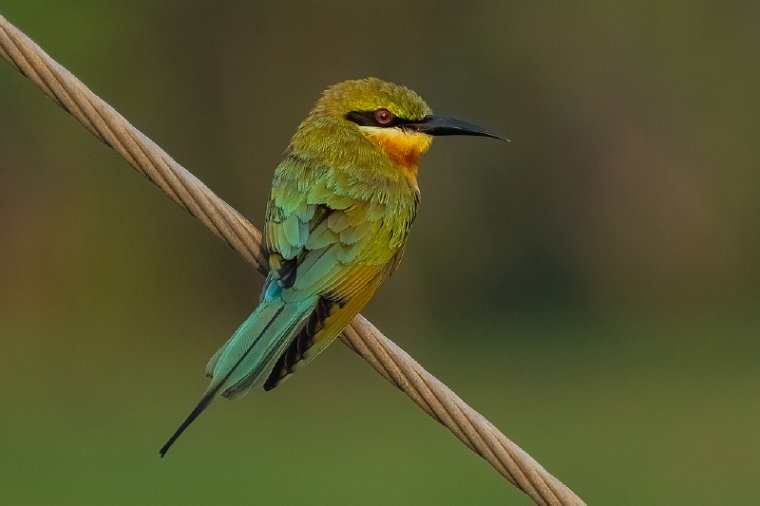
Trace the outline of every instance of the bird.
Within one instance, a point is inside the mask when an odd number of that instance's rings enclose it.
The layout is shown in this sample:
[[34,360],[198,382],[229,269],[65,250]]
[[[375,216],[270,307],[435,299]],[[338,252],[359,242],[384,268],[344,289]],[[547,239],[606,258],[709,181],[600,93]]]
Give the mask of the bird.
[[199,402],[159,452],[162,458],[177,439],[217,397],[239,398],[256,385],[271,390],[324,351],[371,299],[382,282],[395,271],[402,257],[409,232],[417,214],[420,192],[417,179],[420,160],[435,136],[464,135],[505,139],[485,128],[457,119],[435,115],[416,91],[372,77],[341,82],[327,88],[297,129],[285,151],[283,161],[276,167],[266,211],[264,234],[269,271],[257,307],[209,361],[205,372],[211,381]]

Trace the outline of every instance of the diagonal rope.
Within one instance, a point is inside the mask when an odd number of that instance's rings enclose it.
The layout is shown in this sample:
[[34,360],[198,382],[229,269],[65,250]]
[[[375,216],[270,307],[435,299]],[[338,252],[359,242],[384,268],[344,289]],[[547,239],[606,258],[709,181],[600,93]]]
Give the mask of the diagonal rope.
[[[125,119],[46,53],[24,34],[0,15],[0,56],[26,76],[55,102],[72,115],[95,136],[112,148],[134,168],[164,191],[168,197],[198,219],[216,235],[227,243],[260,273],[265,274],[268,268],[262,247],[262,234],[248,221]],[[364,318],[359,314],[346,329],[341,337],[342,341],[372,365],[380,375],[406,393],[422,410],[445,426],[463,443],[486,460],[503,476],[539,505],[584,505],[583,501],[513,442]]]

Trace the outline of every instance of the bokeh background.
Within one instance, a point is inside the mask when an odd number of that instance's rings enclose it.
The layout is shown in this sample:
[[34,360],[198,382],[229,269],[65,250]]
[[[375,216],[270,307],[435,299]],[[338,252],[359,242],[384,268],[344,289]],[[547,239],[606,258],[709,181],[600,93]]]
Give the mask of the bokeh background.
[[[261,226],[270,178],[291,133],[327,84],[373,74],[420,91],[436,112],[482,123],[513,139],[511,145],[475,138],[439,138],[421,167],[422,207],[403,265],[364,314],[591,504],[760,504],[757,470],[760,465],[760,202],[760,4],[749,2],[468,2],[456,7],[440,2],[8,1],[1,12],[252,221]],[[214,404],[162,461],[156,451],[205,389],[204,363],[255,305],[262,281],[235,254],[139,176],[4,63],[0,79],[0,505],[311,504],[529,504],[526,498],[339,343],[277,391]]]

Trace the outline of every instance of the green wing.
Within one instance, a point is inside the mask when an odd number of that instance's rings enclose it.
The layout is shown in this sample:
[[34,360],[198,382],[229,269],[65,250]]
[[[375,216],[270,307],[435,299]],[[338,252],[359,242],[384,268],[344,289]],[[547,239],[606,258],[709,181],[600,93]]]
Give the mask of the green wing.
[[290,155],[277,169],[268,206],[265,233],[272,278],[278,279],[283,288],[281,296],[285,302],[295,302],[307,297],[320,296],[320,301],[301,332],[280,359],[265,386],[268,390],[295,369],[296,363],[310,361],[332,342],[354,315],[360,311],[381,283],[398,264],[409,227],[416,211],[417,198],[389,199],[388,192],[374,190],[361,194],[353,193],[350,181],[340,180],[341,173],[321,167],[310,167],[305,161]]

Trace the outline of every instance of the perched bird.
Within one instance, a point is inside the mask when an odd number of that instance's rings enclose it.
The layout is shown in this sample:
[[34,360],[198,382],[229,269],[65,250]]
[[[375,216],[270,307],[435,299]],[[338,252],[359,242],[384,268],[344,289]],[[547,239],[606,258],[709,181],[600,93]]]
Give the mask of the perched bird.
[[417,180],[419,159],[429,149],[433,136],[469,135],[501,138],[481,127],[455,119],[432,115],[427,105],[413,90],[374,78],[341,82],[327,89],[291,139],[283,160],[276,169],[266,213],[265,242],[270,271],[257,308],[210,360],[205,371],[212,381],[198,404],[159,452],[163,457],[173,443],[218,395],[233,399],[245,394],[254,386],[262,384],[269,391],[324,350],[373,296],[380,284],[395,270],[402,256],[406,239],[417,212],[420,195]]

